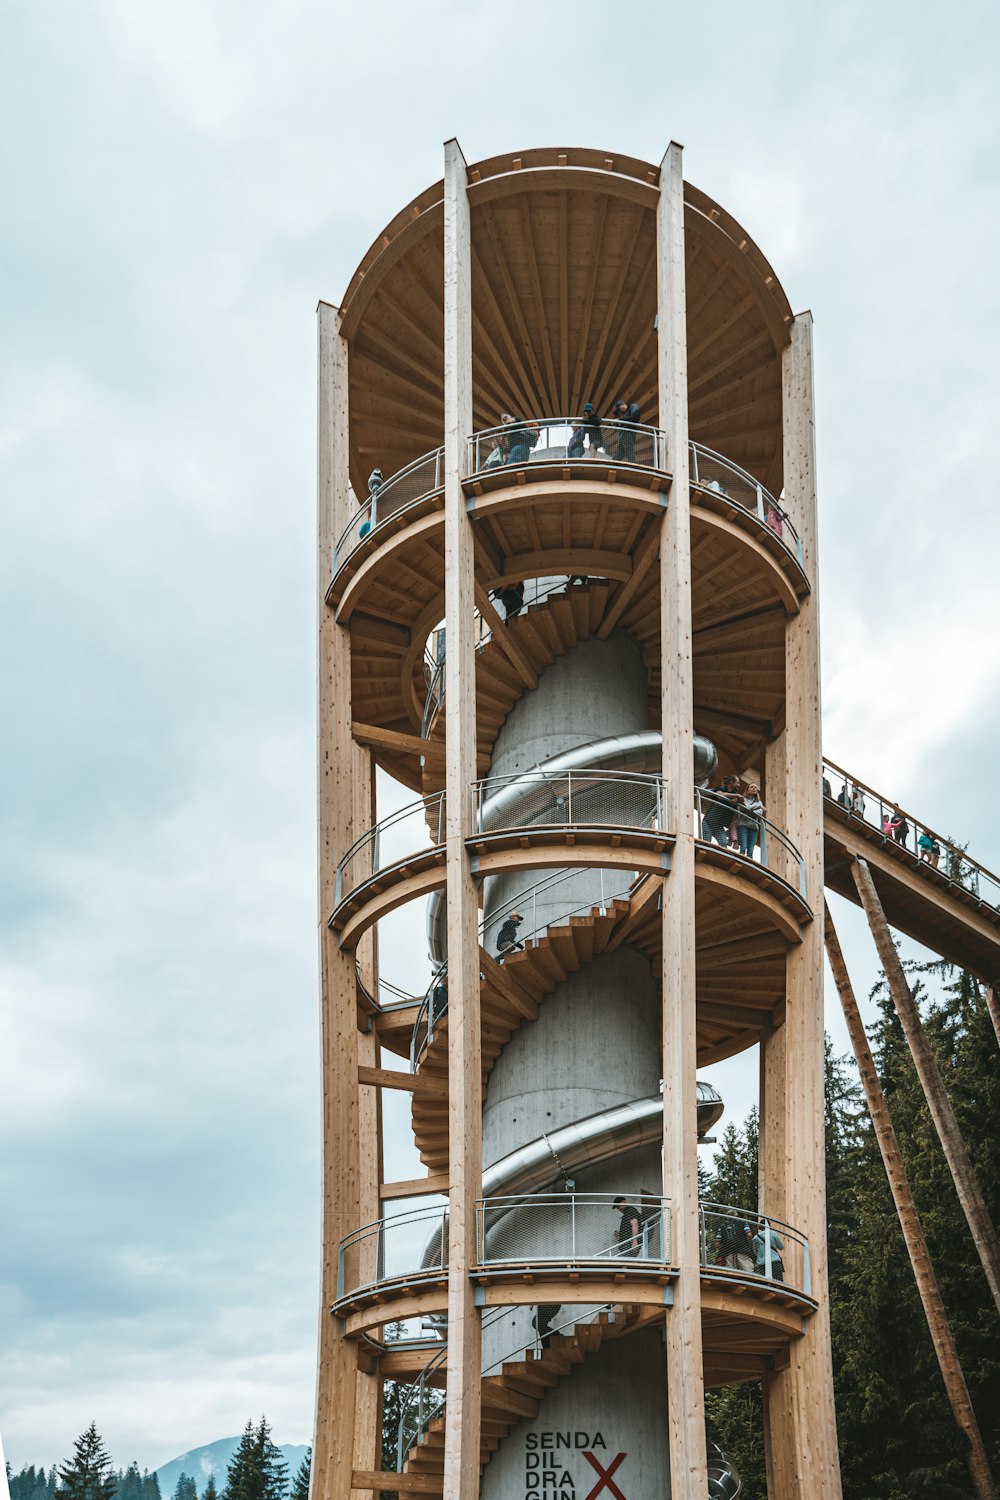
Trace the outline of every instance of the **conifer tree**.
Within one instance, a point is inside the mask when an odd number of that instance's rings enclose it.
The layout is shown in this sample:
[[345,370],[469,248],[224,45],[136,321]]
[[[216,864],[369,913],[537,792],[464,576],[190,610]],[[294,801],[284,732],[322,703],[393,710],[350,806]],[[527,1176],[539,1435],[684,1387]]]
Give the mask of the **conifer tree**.
[[290,1492],[290,1500],[309,1500],[309,1492],[311,1469],[311,1459],[312,1449],[310,1445],[292,1481]]
[[227,1471],[227,1481],[221,1500],[284,1500],[287,1487],[287,1464],[276,1445],[272,1442],[268,1423],[263,1416],[256,1427],[249,1421]]
[[197,1488],[194,1479],[183,1471],[178,1477],[173,1496],[173,1500],[197,1500]]
[[137,1463],[133,1460],[124,1472],[119,1475],[117,1490],[117,1500],[144,1500],[143,1493],[143,1479]]
[[88,1428],[75,1442],[73,1457],[59,1469],[59,1494],[70,1500],[111,1500],[118,1488],[110,1457],[96,1428],[96,1423],[92,1422]]
[[151,1473],[147,1470],[143,1471],[141,1500],[161,1500],[161,1494],[158,1477],[155,1471]]
[[202,1496],[202,1500],[218,1500],[218,1494],[216,1485],[214,1475],[210,1474],[206,1483]]

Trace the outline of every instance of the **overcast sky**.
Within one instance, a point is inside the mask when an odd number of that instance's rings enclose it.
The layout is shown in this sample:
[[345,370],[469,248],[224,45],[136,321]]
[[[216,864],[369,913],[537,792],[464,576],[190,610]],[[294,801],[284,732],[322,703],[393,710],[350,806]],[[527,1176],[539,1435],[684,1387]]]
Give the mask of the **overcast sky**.
[[[370,1],[358,6],[218,0],[5,0],[0,43],[0,455],[4,773],[0,988],[0,1429],[11,1464],[59,1461],[93,1417],[118,1461],[152,1466],[267,1413],[280,1442],[310,1437],[317,1299],[319,1125],[314,890],[314,304],[338,300],[356,263],[394,212],[442,174],[442,140],[457,134],[469,161],[534,145],[587,145],[658,161],[672,137],[685,143],[685,174],[740,219],[774,265],[795,310],[811,306],[816,322],[826,752],[998,866],[1000,810],[981,790],[996,732],[997,240],[996,5],[729,3],[682,7]],[[841,922],[859,989],[875,977],[871,945],[851,910]],[[725,1073],[731,1119],[753,1102],[753,1066]],[[414,1163],[396,1146],[387,1173],[407,1176]]]

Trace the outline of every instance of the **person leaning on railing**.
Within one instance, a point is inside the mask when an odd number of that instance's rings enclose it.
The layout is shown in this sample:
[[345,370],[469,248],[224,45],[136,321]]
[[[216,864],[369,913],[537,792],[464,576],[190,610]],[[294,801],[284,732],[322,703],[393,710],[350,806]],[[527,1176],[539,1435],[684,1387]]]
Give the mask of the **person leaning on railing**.
[[740,780],[736,775],[726,775],[717,787],[706,793],[702,793],[702,804],[707,806],[702,819],[702,837],[707,843],[713,840],[725,848],[729,848],[729,831],[740,796]]
[[755,1260],[755,1269],[757,1274],[763,1275],[767,1274],[767,1245],[770,1245],[770,1278],[779,1282],[784,1281],[784,1266],[779,1252],[784,1249],[784,1243],[779,1234],[768,1226],[766,1220],[760,1220],[757,1233],[753,1235],[752,1242]]
[[760,787],[752,782],[747,784],[747,791],[737,805],[737,835],[740,853],[752,859],[760,833],[762,822],[766,809],[760,798]]
[[601,420],[592,403],[588,402],[584,405],[581,425],[588,440],[590,458],[596,457],[599,449],[603,446],[604,441],[601,424]]
[[615,457],[622,462],[635,463],[636,429],[639,425],[640,409],[637,403],[619,399],[613,406],[613,416],[618,425]]
[[537,424],[515,418],[511,413],[502,413],[500,421],[505,430],[499,436],[499,443],[506,455],[506,463],[515,465],[528,462],[531,451],[539,441],[540,433]]

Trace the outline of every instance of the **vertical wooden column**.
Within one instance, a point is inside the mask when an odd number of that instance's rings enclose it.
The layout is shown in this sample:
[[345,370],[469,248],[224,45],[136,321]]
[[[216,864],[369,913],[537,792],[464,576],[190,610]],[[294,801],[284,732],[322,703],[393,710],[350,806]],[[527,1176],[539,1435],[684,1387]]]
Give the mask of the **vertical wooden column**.
[[951,1105],[938,1064],[911,992],[866,860],[857,859],[852,866],[852,874],[873,935],[895,1008],[905,1035],[933,1122],[994,1301],[1000,1312],[1000,1247],[980,1186]]
[[339,1500],[351,1494],[356,1422],[370,1432],[375,1389],[364,1390],[359,1413],[356,1347],[344,1339],[329,1310],[336,1297],[339,1242],[361,1224],[362,1152],[376,1151],[376,1142],[362,1142],[357,1070],[359,1058],[354,953],[343,951],[327,923],[334,904],[338,858],[370,822],[372,802],[371,756],[353,740],[351,728],[351,638],[325,603],[334,543],[349,517],[347,347],[340,330],[338,309],[321,302],[318,312],[318,793],[319,861],[318,918],[321,985],[321,1042],[323,1093],[323,1196],[317,1405],[310,1492],[324,1500]]
[[[782,1012],[773,1028],[762,1035],[760,1045],[758,1185],[758,1202],[773,1216],[786,1220],[786,1184],[788,1177],[785,1102],[787,1088],[784,1019]],[[780,828],[788,827],[786,736],[784,731],[765,749],[764,798],[770,819]]]
[[825,915],[825,936],[827,952],[849,1032],[869,1110],[926,1319],[955,1422],[967,1440],[966,1461],[978,1500],[991,1500],[995,1493],[984,1446],[963,1374],[908,1179],[835,927],[828,910]]
[[[765,1437],[774,1500],[839,1500],[841,1490],[834,1401],[827,1281],[824,1098],[823,924],[824,896],[817,510],[811,313],[795,318],[783,360],[784,481],[788,507],[802,539],[804,565],[812,590],[786,625],[785,799],[782,812],[787,831],[803,857],[807,898],[815,917],[803,926],[801,943],[790,947],[787,958],[782,1100],[767,1099],[768,1120],[783,1106],[784,1201],[787,1220],[808,1237],[812,1291],[819,1309],[808,1322],[804,1338],[791,1344],[789,1368],[768,1377],[764,1383]],[[775,1158],[768,1154],[768,1172],[778,1170]]]
[[476,774],[475,612],[473,535],[460,478],[468,467],[467,444],[472,425],[471,238],[466,163],[456,140],[445,144],[444,306],[445,432],[446,804],[449,1006],[449,1208],[448,1333],[444,1500],[471,1500],[479,1494],[481,1403],[481,1331],[469,1272],[476,1259],[475,1203],[482,1189],[481,1041],[477,894],[465,841],[472,830],[471,787]]
[[663,1194],[671,1201],[672,1258],[679,1268],[674,1303],[665,1318],[671,1493],[678,1496],[705,1494],[707,1488],[698,1219],[696,1096],[695,876],[693,825],[693,706],[690,513],[683,176],[681,146],[671,143],[661,165],[657,225],[659,421],[666,434],[668,466],[673,476],[661,537],[660,583],[663,755],[670,825],[676,836],[671,873],[663,884],[662,1014],[664,1102]]

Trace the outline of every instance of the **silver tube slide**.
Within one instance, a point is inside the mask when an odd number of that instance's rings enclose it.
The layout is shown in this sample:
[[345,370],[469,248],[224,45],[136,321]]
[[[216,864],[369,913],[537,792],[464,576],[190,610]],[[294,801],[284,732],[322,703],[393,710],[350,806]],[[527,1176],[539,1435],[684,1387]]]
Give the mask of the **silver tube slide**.
[[[599,1111],[534,1140],[502,1158],[484,1172],[481,1197],[510,1197],[545,1192],[559,1183],[568,1172],[594,1166],[638,1148],[658,1143],[662,1140],[663,1100],[660,1094]],[[697,1081],[697,1118],[699,1139],[704,1137],[725,1111],[722,1098],[712,1085]],[[441,1228],[434,1231],[425,1248],[420,1265],[440,1264]],[[491,1217],[491,1228],[504,1215],[498,1211]]]
[[[546,793],[539,786],[539,773],[556,775],[572,771],[618,771],[650,774],[660,772],[662,760],[662,736],[659,730],[646,730],[589,742],[550,758],[506,781],[482,804],[480,818],[481,828],[528,824],[537,813],[540,796],[544,800]],[[447,894],[442,890],[430,895],[427,912],[427,937],[430,962],[437,967],[447,961]],[[716,746],[704,736],[695,736],[693,741],[694,775],[695,785],[704,786],[715,772],[718,762]]]

